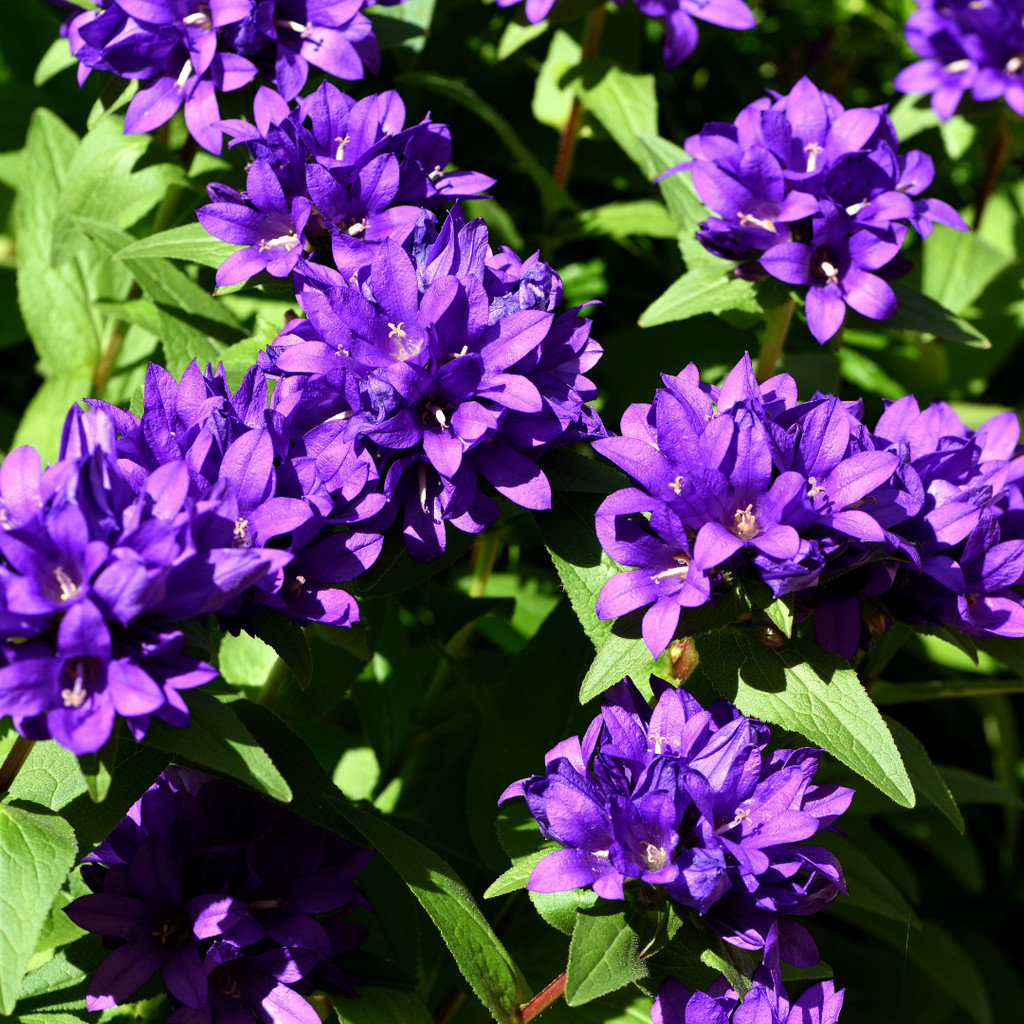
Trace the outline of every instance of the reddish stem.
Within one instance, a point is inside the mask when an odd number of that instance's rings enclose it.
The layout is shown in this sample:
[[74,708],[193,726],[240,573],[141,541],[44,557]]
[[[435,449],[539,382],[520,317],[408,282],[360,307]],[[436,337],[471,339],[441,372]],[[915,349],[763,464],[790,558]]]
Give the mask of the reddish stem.
[[520,1009],[517,1020],[525,1024],[533,1020],[563,996],[567,979],[567,972],[563,972],[560,976],[555,979]]
[[989,198],[998,186],[1002,170],[1009,153],[1011,138],[1004,111],[996,127],[996,132],[987,159],[985,173],[979,188],[975,204],[975,212],[973,230],[977,232],[982,222],[982,218]]

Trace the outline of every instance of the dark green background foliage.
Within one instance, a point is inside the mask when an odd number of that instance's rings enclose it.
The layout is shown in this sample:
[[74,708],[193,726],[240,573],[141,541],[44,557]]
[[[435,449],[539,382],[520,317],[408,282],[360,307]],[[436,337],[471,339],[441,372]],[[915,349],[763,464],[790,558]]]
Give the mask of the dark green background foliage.
[[[372,934],[353,967],[372,983],[362,1001],[335,1000],[342,1022],[487,1021],[564,971],[575,920],[569,999],[546,1012],[545,1022],[646,1022],[652,987],[670,970],[701,984],[721,958],[634,961],[604,984],[586,963],[584,940],[627,951],[642,929],[578,896],[530,899],[510,881],[489,901],[482,894],[510,864],[537,851],[539,837],[518,806],[497,813],[495,799],[508,782],[540,769],[545,750],[589,721],[597,702],[579,705],[630,668],[640,678],[656,667],[591,614],[601,553],[579,528],[616,479],[575,458],[551,466],[556,508],[534,516],[511,508],[483,543],[450,531],[448,556],[426,569],[402,555],[359,580],[364,621],[356,630],[307,630],[313,680],[304,690],[267,645],[244,636],[220,641],[218,695],[194,694],[192,731],[156,730],[140,749],[123,734],[109,796],[94,805],[74,759],[50,745],[37,746],[0,813],[0,838],[28,812],[57,865],[92,848],[171,757],[202,764],[280,799],[322,824],[372,841],[382,852],[363,878],[378,914],[362,915]],[[398,87],[414,121],[427,112],[452,126],[455,164],[495,176],[494,199],[468,204],[489,222],[494,243],[542,253],[565,277],[567,304],[600,297],[594,328],[607,353],[595,372],[602,413],[613,427],[628,402],[649,400],[661,371],[676,373],[692,359],[713,382],[746,350],[757,351],[764,322],[755,312],[706,313],[641,329],[637,319],[687,269],[674,224],[631,133],[622,150],[599,92],[623,72],[636,75],[632,127],[680,145],[707,120],[728,120],[767,88],[785,91],[804,73],[849,106],[896,102],[890,79],[911,58],[899,32],[912,0],[752,0],[760,28],[741,34],[702,25],[698,51],[675,73],[661,67],[661,27],[629,6],[610,8],[597,60],[574,72],[587,0],[559,0],[556,23],[513,50],[526,28],[520,13],[469,0],[413,0],[376,17],[385,52],[382,76],[349,86],[353,96]],[[216,250],[201,262],[111,259],[111,254],[156,230],[191,224],[208,181],[243,182],[243,147],[181,167],[176,154],[186,139],[180,117],[150,140],[120,140],[116,87],[96,73],[80,91],[68,66],[48,77],[36,71],[56,38],[61,14],[40,0],[7,0],[0,20],[0,450],[28,441],[52,458],[67,404],[92,392],[128,406],[151,358],[179,373],[190,357],[222,358],[234,380],[280,327],[292,302],[285,288],[246,291],[212,302]],[[919,798],[911,810],[892,774],[875,779],[892,799],[829,757],[821,773],[860,790],[832,847],[845,865],[851,891],[810,922],[824,959],[847,992],[845,1024],[1018,1021],[1023,987],[1018,924],[1024,905],[1020,794],[1024,772],[1019,730],[1024,654],[1018,642],[954,643],[892,627],[856,669],[884,714]],[[1024,408],[1023,121],[1011,117],[1011,154],[978,236],[938,230],[928,244],[909,243],[916,286],[992,341],[986,350],[850,317],[841,351],[816,345],[797,316],[782,363],[808,397],[816,387],[867,400],[869,422],[887,398],[949,399],[970,427],[1002,408]],[[15,1013],[33,1024],[85,1021],[84,980],[103,952],[58,912],[81,887],[74,871],[46,921],[20,922],[37,940]],[[945,127],[907,102],[897,112],[899,132],[936,159],[933,193],[964,210],[975,196],[1000,108],[967,103]],[[696,640],[704,663],[686,684],[701,699],[761,700],[778,722],[809,728],[737,676],[735,652],[746,644],[771,674],[773,654],[734,627]],[[589,102],[566,195],[550,187],[560,132],[574,94]],[[0,967],[0,1008],[10,1012],[24,963]],[[125,1014],[160,1020],[167,1008],[154,986]],[[113,367],[99,366],[103,343],[113,329],[125,335]],[[240,116],[253,95],[249,89],[223,98],[223,116]],[[850,763],[856,758],[823,725],[819,742]],[[303,678],[301,641],[278,649]],[[864,692],[848,668],[832,684]],[[59,811],[75,831],[68,834],[41,810]],[[480,949],[481,970],[466,969],[467,950]],[[805,742],[776,726],[778,746]],[[74,307],[95,338],[70,324]],[[120,202],[103,207],[102,183]],[[14,741],[5,721],[0,754]]]

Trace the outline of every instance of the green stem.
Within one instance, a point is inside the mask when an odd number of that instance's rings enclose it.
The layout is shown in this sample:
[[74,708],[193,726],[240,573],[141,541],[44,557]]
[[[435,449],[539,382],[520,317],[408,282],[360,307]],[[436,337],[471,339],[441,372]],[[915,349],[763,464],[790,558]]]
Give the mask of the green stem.
[[1011,135],[1007,122],[1007,109],[1004,105],[1001,111],[992,143],[987,158],[985,172],[981,182],[975,202],[975,212],[973,228],[975,232],[979,231],[988,200],[998,185],[1003,167],[1009,154]]
[[10,789],[34,746],[36,741],[27,739],[19,735],[16,739],[6,758],[0,766],[0,797],[4,796]]
[[758,361],[756,377],[760,384],[775,374],[784,344],[790,328],[795,307],[795,301],[791,299],[782,305],[769,308],[764,311],[766,326]]
[[567,979],[567,972],[563,972],[560,976],[555,979],[524,1006],[520,1009],[517,1015],[517,1022],[528,1024],[563,996]]

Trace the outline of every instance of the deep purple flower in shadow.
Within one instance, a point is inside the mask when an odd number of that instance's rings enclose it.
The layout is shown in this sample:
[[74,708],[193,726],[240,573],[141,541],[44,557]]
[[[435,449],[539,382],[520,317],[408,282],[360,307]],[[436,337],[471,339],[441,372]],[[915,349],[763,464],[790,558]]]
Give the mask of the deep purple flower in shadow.
[[[645,15],[663,19],[665,34],[663,57],[666,67],[675,68],[692,53],[698,42],[698,27],[694,18],[730,29],[743,30],[755,27],[756,21],[752,12],[743,0],[636,0],[637,6]],[[528,21],[535,24],[544,20],[554,4],[554,0],[526,0],[525,13]],[[496,0],[499,7],[512,6],[520,0]]]
[[428,208],[484,193],[495,181],[473,171],[445,171],[452,154],[449,128],[428,120],[405,128],[405,106],[393,90],[356,101],[327,82],[291,108],[277,93],[264,87],[256,93],[252,123],[236,119],[219,123],[237,144],[244,142],[255,158],[245,197],[217,183],[208,189],[212,204],[197,210],[200,221],[216,238],[253,247],[231,256],[218,271],[218,285],[234,284],[266,267],[272,275],[284,276],[292,272],[300,255],[340,272],[345,281],[372,261],[373,247],[387,237],[404,244]]
[[367,864],[375,851],[358,846],[232,784],[177,767],[167,769],[105,841],[84,861],[81,874],[94,893],[76,899],[65,911],[82,928],[102,935],[112,951],[91,977],[87,998],[89,1011],[105,1010],[124,1002],[159,970],[170,995],[172,1024],[226,1024],[256,1015],[267,1024],[318,1024],[319,1015],[300,993],[311,990],[318,977],[354,994],[351,985],[360,981],[333,962],[334,956],[356,947],[366,935],[365,929],[344,919],[357,905],[370,906],[352,880]]
[[1024,7],[1020,0],[941,0],[918,0],[918,8],[904,25],[907,42],[922,59],[902,70],[895,78],[894,85],[901,93],[931,93],[931,106],[943,122],[953,116],[965,92],[970,91],[975,100],[984,102],[1002,97],[1016,113],[1024,115]]
[[695,910],[722,938],[743,948],[760,949],[769,941],[780,942],[782,958],[801,967],[817,963],[817,951],[807,929],[779,914],[813,914],[845,887],[839,863],[828,850],[800,843],[833,824],[852,800],[853,790],[812,782],[821,752],[814,749],[763,751],[770,737],[767,725],[741,715],[733,705],[720,701],[705,711],[689,693],[651,677],[658,700],[653,712],[628,677],[603,695],[601,712],[582,739],[568,738],[546,754],[544,775],[522,779],[507,788],[498,801],[523,796],[544,837],[561,844],[534,867],[527,887],[534,892],[558,892],[588,886],[605,899],[623,899],[625,885],[635,880],[663,887],[672,899]]

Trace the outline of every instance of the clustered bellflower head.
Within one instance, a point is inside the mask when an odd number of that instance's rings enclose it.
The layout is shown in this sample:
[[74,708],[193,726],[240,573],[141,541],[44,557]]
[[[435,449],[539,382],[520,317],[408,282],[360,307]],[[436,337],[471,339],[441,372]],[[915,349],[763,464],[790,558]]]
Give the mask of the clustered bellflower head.
[[174,766],[162,774],[106,840],[84,860],[82,876],[93,892],[70,903],[65,912],[80,927],[103,936],[111,952],[91,976],[86,1002],[90,1011],[105,1010],[127,1001],[140,986],[160,970],[173,1008],[168,1024],[233,1024],[256,1016],[267,1024],[319,1024],[320,1017],[302,994],[326,983],[352,994],[359,980],[333,960],[361,944],[367,931],[345,918],[357,906],[370,906],[353,881],[375,852],[352,843],[230,783]]
[[558,316],[552,312],[562,297],[561,279],[535,255],[524,261],[507,248],[493,254],[483,220],[466,221],[457,205],[435,237],[428,213],[406,247],[385,238],[347,283],[337,272],[300,280],[299,299],[308,317],[289,324],[260,358],[267,371],[333,396],[332,412],[346,439],[361,439],[374,454],[391,518],[400,515],[408,549],[415,559],[430,560],[445,550],[445,520],[464,531],[481,532],[496,521],[499,510],[483,483],[524,508],[547,509],[551,502],[550,484],[535,460],[548,449],[604,435],[600,419],[586,404],[597,392],[585,375],[603,353],[590,336],[591,323],[574,309]]
[[788,95],[760,99],[744,108],[733,124],[712,122],[686,141],[686,151],[693,159],[672,167],[658,178],[688,170],[701,201],[716,215],[702,223],[696,237],[713,254],[739,262],[736,273],[749,278],[773,277],[788,284],[806,287],[806,316],[809,330],[823,344],[842,327],[847,305],[868,318],[883,320],[894,316],[898,301],[888,281],[908,272],[912,265],[898,256],[909,226],[927,238],[935,222],[966,231],[967,224],[942,200],[918,198],[934,179],[934,162],[922,151],[899,152],[899,141],[885,107],[844,109],[835,98],[803,77]]
[[662,985],[651,1009],[651,1024],[776,1024],[837,1024],[842,1006],[844,990],[836,992],[832,981],[819,982],[809,986],[798,999],[791,1002],[782,982],[777,944],[772,936],[766,944],[764,959],[755,971],[750,989],[742,1000],[724,977],[717,979],[706,992],[692,992],[676,978],[668,978]]
[[218,674],[212,666],[185,654],[185,637],[178,622],[219,610],[290,558],[286,553],[258,546],[238,547],[232,543],[239,501],[231,486],[216,487],[198,500],[192,495],[186,462],[167,462],[136,482],[117,460],[115,425],[102,409],[73,410],[68,415],[59,460],[42,472],[38,452],[27,446],[11,452],[0,467],[0,619],[4,641],[0,648],[0,715],[11,715],[17,730],[29,739],[53,738],[76,754],[97,752],[110,737],[117,714],[124,718],[137,740],[144,736],[153,716],[175,727],[187,727],[190,715],[180,691],[207,683]]
[[[743,0],[635,0],[640,11],[649,17],[662,18],[665,31],[663,58],[667,68],[676,68],[696,49],[699,34],[695,18],[729,29],[740,30],[755,28],[757,19]],[[528,21],[535,24],[545,20],[556,0],[526,0],[525,13]],[[496,0],[499,7],[512,6],[520,0]],[[625,0],[615,0],[621,4]]]
[[762,753],[771,736],[767,725],[741,715],[734,706],[721,700],[705,710],[689,693],[651,676],[657,702],[653,712],[628,676],[602,696],[602,709],[581,740],[573,736],[554,747],[545,757],[545,774],[522,779],[506,788],[499,801],[524,796],[543,836],[562,845],[535,865],[527,886],[534,892],[559,892],[589,886],[603,899],[622,900],[625,885],[638,882],[661,887],[675,902],[694,909],[717,934],[741,948],[760,949],[773,942],[786,962],[803,968],[819,962],[814,941],[804,926],[780,914],[803,915],[814,913],[845,888],[841,867],[830,851],[800,842],[829,827],[848,807],[854,791],[834,784],[812,784],[822,751],[810,748]]
[[169,463],[187,468],[187,489],[198,504],[221,492],[231,492],[236,507],[228,542],[238,551],[273,549],[276,561],[271,571],[217,610],[224,625],[234,631],[247,626],[261,605],[274,609],[302,626],[314,622],[348,627],[359,618],[356,600],[338,585],[359,576],[376,558],[382,546],[381,531],[371,522],[386,507],[373,458],[359,440],[342,437],[344,422],[329,419],[334,407],[304,389],[302,380],[283,381],[269,401],[265,374],[253,366],[232,394],[222,368],[201,372],[193,360],[179,383],[163,368],[151,363],[144,386],[144,414],[140,417],[113,407],[106,407],[117,426],[119,463],[135,488],[143,488],[150,475]]
[[451,158],[451,135],[447,126],[426,119],[406,128],[406,111],[400,96],[392,90],[356,101],[327,82],[291,108],[275,91],[261,87],[254,100],[254,123],[232,119],[219,124],[238,143],[245,142],[252,155],[244,194],[216,182],[208,187],[211,204],[196,210],[199,219],[209,232],[224,241],[246,246],[228,258],[217,271],[218,286],[234,285],[261,271],[284,278],[310,260],[339,271],[345,279],[371,258],[371,247],[386,238],[404,243],[420,220],[423,209],[482,194],[494,184],[494,179],[472,171],[444,171]]
[[889,404],[872,433],[861,421],[864,406],[817,393],[809,402],[797,402],[795,381],[783,373],[758,386],[747,355],[718,388],[701,382],[692,363],[676,377],[666,376],[651,405],[631,405],[622,418],[622,436],[598,439],[594,447],[631,476],[637,485],[611,494],[598,509],[595,525],[604,550],[628,570],[612,576],[602,588],[595,610],[605,620],[644,608],[642,635],[655,658],[677,637],[680,612],[718,599],[726,588],[745,578],[765,582],[776,596],[793,593],[798,621],[813,613],[817,642],[848,659],[871,643],[865,619],[884,629],[886,620],[937,628],[949,626],[974,636],[1024,636],[1024,599],[1014,588],[1024,577],[1024,459],[1019,456],[1020,425],[1014,412],[998,414],[974,432],[966,428],[951,407],[939,401],[922,412],[912,395]]
[[366,0],[100,0],[96,8],[80,13],[67,27],[71,51],[78,60],[80,85],[95,68],[144,83],[126,108],[125,130],[130,133],[151,131],[168,121],[184,103],[186,125],[195,140],[210,152],[220,153],[222,142],[217,94],[244,88],[260,71],[290,100],[304,87],[310,63],[341,79],[361,79],[364,65],[376,74],[381,60],[371,21],[361,12]]
[[988,101],[1003,97],[1016,114],[1024,114],[1024,2],[1018,0],[917,0],[919,7],[904,25],[907,43],[922,59],[902,70],[892,83],[901,93],[931,93],[931,107],[943,122],[953,116],[963,95],[969,90],[976,101]]
[[622,436],[597,440],[594,447],[630,475],[639,485],[612,493],[597,510],[596,527],[603,548],[620,564],[636,568],[612,576],[603,586],[596,605],[597,615],[607,620],[647,606],[641,629],[648,648],[656,658],[675,638],[680,612],[717,599],[735,575],[764,581],[777,597],[813,586],[827,565],[853,545],[885,541],[884,527],[862,508],[867,495],[889,481],[900,465],[899,455],[887,450],[850,451],[851,422],[843,403],[833,396],[799,404],[794,379],[783,373],[758,386],[747,354],[718,388],[701,382],[694,363],[675,377],[666,376],[651,405],[632,404],[622,418]]

